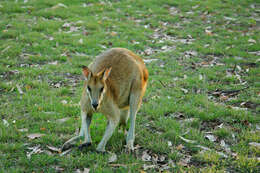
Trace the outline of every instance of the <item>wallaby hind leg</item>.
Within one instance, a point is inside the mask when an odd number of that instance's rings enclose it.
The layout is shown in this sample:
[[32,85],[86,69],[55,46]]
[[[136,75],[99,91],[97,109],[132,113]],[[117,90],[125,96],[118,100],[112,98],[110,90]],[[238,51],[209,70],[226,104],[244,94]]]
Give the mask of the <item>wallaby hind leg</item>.
[[104,136],[103,137],[101,141],[98,145],[96,150],[100,152],[105,152],[105,147],[108,141],[111,137],[118,123],[118,121],[109,120],[107,124],[107,125]]
[[126,142],[128,149],[133,150],[134,150],[134,146],[135,132],[135,125],[136,115],[138,110],[140,106],[141,101],[141,91],[135,91],[130,94],[130,128],[129,128],[126,140]]
[[96,150],[100,152],[105,152],[105,147],[108,141],[111,137],[120,120],[120,113],[119,109],[118,109],[111,104],[111,106],[107,112],[108,121],[106,129],[102,139],[98,145]]
[[122,129],[123,133],[127,132],[126,131],[126,127],[129,116],[129,110],[128,109],[126,110],[120,110],[120,120],[119,125]]
[[82,122],[81,125],[81,129],[79,135],[74,137],[67,141],[66,141],[62,147],[62,149],[63,151],[68,149],[72,147],[78,140],[84,137],[84,143],[91,143],[90,128],[89,129],[92,117],[92,115],[87,115],[85,112],[81,111],[81,118]]

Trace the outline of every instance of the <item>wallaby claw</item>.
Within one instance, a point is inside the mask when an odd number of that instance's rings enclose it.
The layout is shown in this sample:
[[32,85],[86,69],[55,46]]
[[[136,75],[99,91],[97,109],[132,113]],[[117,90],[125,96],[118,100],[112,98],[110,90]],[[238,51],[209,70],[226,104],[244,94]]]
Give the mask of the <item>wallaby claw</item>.
[[134,141],[133,140],[129,140],[129,142],[128,140],[126,146],[129,151],[134,151]]
[[81,144],[78,148],[80,149],[78,150],[83,150],[83,149],[88,147],[92,145],[92,143],[89,142]]
[[75,145],[74,144],[70,144],[66,143],[68,144],[65,143],[62,147],[61,150],[62,152],[67,150],[73,147],[75,147]]
[[102,155],[109,153],[105,150],[96,150],[97,153],[102,154],[104,154]]
[[104,147],[102,147],[98,146],[96,149],[97,152],[100,153],[105,153],[106,151]]

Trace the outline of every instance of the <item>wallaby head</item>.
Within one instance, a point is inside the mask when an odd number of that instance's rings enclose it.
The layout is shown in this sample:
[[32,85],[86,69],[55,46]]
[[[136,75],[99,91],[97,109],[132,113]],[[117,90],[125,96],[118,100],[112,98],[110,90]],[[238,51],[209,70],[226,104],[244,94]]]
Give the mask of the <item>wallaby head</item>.
[[86,95],[90,98],[92,107],[96,111],[99,107],[102,101],[104,95],[107,90],[107,88],[106,81],[111,71],[111,68],[105,68],[96,74],[93,74],[90,70],[90,69],[84,66],[83,65],[82,71],[84,76],[86,80],[86,87],[84,88],[88,94]]

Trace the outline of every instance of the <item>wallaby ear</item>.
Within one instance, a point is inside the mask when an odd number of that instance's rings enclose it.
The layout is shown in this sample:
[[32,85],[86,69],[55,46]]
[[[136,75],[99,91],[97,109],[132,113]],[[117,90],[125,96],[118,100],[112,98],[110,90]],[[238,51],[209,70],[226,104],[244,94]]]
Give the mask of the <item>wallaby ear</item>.
[[106,68],[103,74],[103,80],[106,80],[110,74],[110,73],[112,69],[112,67],[108,68]]
[[88,79],[90,78],[91,74],[91,72],[88,67],[84,66],[82,68],[82,72],[85,78]]

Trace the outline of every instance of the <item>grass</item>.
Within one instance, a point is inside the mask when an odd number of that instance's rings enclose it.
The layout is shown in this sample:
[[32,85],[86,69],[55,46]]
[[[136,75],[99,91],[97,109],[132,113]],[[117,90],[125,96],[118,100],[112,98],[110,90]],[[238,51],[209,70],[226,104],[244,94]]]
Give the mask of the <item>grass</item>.
[[[60,171],[71,172],[88,168],[93,172],[135,172],[143,170],[150,172],[166,171],[176,172],[256,172],[260,170],[259,163],[260,153],[258,148],[249,144],[253,142],[259,143],[260,97],[260,84],[259,51],[259,2],[251,0],[245,1],[238,0],[232,1],[209,0],[199,1],[178,0],[174,1],[166,0],[157,1],[153,0],[140,1],[134,0],[118,1],[114,0],[108,1],[31,0],[25,1],[12,1],[2,0],[0,4],[0,94],[0,172],[56,172]],[[116,131],[107,145],[107,150],[117,155],[117,161],[112,164],[108,162],[110,154],[99,154],[94,151],[103,134],[106,122],[103,116],[99,114],[95,115],[91,127],[93,146],[86,150],[81,151],[74,149],[68,154],[64,156],[54,152],[50,152],[47,146],[61,147],[65,141],[74,136],[80,126],[80,110],[78,105],[83,85],[80,66],[89,64],[98,54],[111,47],[122,47],[127,48],[140,55],[145,60],[156,59],[146,64],[150,74],[149,83],[142,107],[138,113],[137,119],[135,144],[139,148],[133,153],[124,152],[125,138],[123,134]],[[30,140],[26,135],[38,132],[46,135],[39,138]],[[27,154],[33,150],[29,148],[39,146],[42,152],[33,154],[30,159]],[[144,151],[154,158],[147,162],[142,159]],[[206,138],[207,133],[217,138],[212,142]],[[58,120],[66,117],[67,121],[60,123]],[[145,165],[157,165],[152,168],[145,168]],[[179,136],[195,142],[182,140]],[[17,85],[22,89],[23,95],[19,91]],[[164,159],[160,162],[156,157]]]

